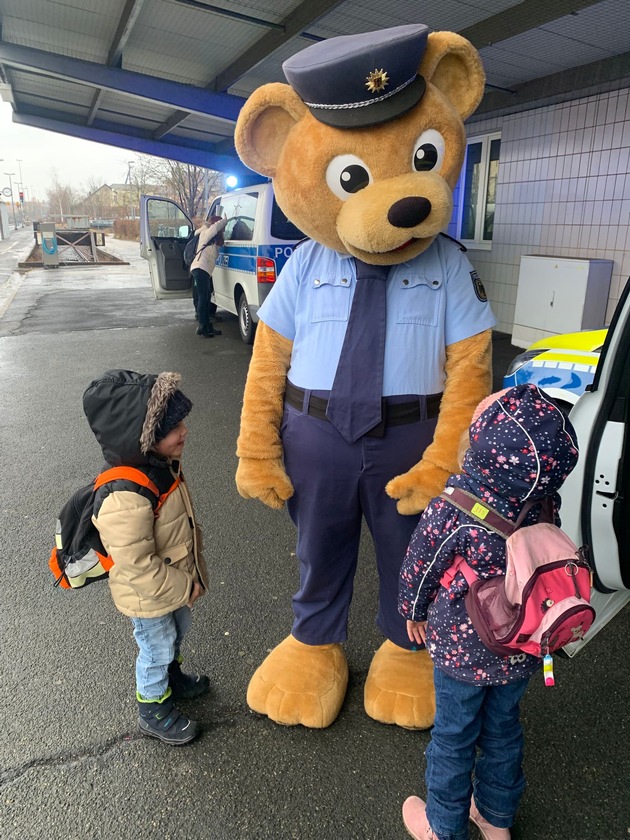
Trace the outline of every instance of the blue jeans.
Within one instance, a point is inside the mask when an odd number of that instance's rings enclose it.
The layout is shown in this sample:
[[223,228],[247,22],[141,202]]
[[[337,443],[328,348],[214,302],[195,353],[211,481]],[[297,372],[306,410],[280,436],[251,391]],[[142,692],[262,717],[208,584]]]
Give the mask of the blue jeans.
[[192,615],[189,606],[184,606],[175,611],[156,618],[132,618],[134,637],[139,649],[136,664],[136,690],[142,699],[153,701],[161,699],[168,689],[168,666],[179,656],[181,643],[191,625]]
[[436,667],[434,674],[436,701],[436,715],[431,741],[426,751],[427,819],[439,840],[466,840],[469,836],[468,816],[474,785],[474,800],[482,816],[496,827],[510,828],[526,783],[522,769],[523,735],[518,706],[528,684],[527,678],[505,685],[476,685],[454,680]]

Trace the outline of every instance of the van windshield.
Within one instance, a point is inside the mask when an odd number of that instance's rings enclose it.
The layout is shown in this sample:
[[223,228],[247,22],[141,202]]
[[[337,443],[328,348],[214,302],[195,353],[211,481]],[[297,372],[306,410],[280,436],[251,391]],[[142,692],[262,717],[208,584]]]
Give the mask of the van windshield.
[[271,227],[270,233],[272,237],[283,240],[300,240],[304,238],[304,234],[299,228],[289,221],[284,213],[278,205],[274,195],[272,208]]

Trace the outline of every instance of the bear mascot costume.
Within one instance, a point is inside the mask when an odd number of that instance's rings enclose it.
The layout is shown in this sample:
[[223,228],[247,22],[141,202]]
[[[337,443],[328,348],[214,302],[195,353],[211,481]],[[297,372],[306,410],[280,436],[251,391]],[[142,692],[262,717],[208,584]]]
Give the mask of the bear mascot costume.
[[482,285],[459,244],[441,234],[452,216],[452,196],[467,148],[463,120],[475,110],[483,94],[485,77],[478,54],[469,42],[452,32],[429,33],[425,25],[406,25],[358,35],[333,38],[308,47],[282,64],[289,84],[267,83],[249,96],[238,118],[234,143],[245,165],[272,179],[278,205],[309,239],[297,245],[259,311],[259,322],[243,400],[236,481],[239,493],[278,509],[286,505],[296,528],[301,587],[293,598],[294,623],[290,634],[274,648],[252,676],[246,696],[249,707],[281,724],[323,728],[335,721],[347,690],[348,666],[344,649],[363,516],[374,541],[379,583],[378,625],[386,639],[373,657],[364,688],[365,710],[375,720],[408,728],[429,728],[435,715],[431,661],[426,650],[413,647],[397,609],[398,575],[411,535],[428,500],[440,493],[457,464],[458,443],[477,405],[490,392],[492,314]]

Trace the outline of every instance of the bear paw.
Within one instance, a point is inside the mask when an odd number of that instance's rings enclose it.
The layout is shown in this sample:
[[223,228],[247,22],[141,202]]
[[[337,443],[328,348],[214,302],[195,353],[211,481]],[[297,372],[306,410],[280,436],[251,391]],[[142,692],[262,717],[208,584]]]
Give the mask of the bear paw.
[[277,723],[284,725],[301,725],[311,728],[325,728],[335,720],[341,708],[346,693],[348,678],[348,664],[341,644],[311,645],[303,644],[290,635],[274,648],[252,676],[247,690],[247,703],[253,711],[264,714]]
[[401,648],[387,639],[375,654],[372,661],[364,688],[364,702],[366,713],[379,722],[397,725],[407,729],[426,729],[433,725],[435,713],[435,701],[433,681],[433,666],[427,650],[413,651]]

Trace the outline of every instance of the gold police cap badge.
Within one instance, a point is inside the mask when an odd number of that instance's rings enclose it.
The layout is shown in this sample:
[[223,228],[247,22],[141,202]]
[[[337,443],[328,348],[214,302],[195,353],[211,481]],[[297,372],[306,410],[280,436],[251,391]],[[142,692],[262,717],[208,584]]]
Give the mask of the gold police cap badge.
[[366,86],[370,93],[378,93],[383,90],[389,83],[389,78],[387,72],[382,69],[375,69],[366,77]]

